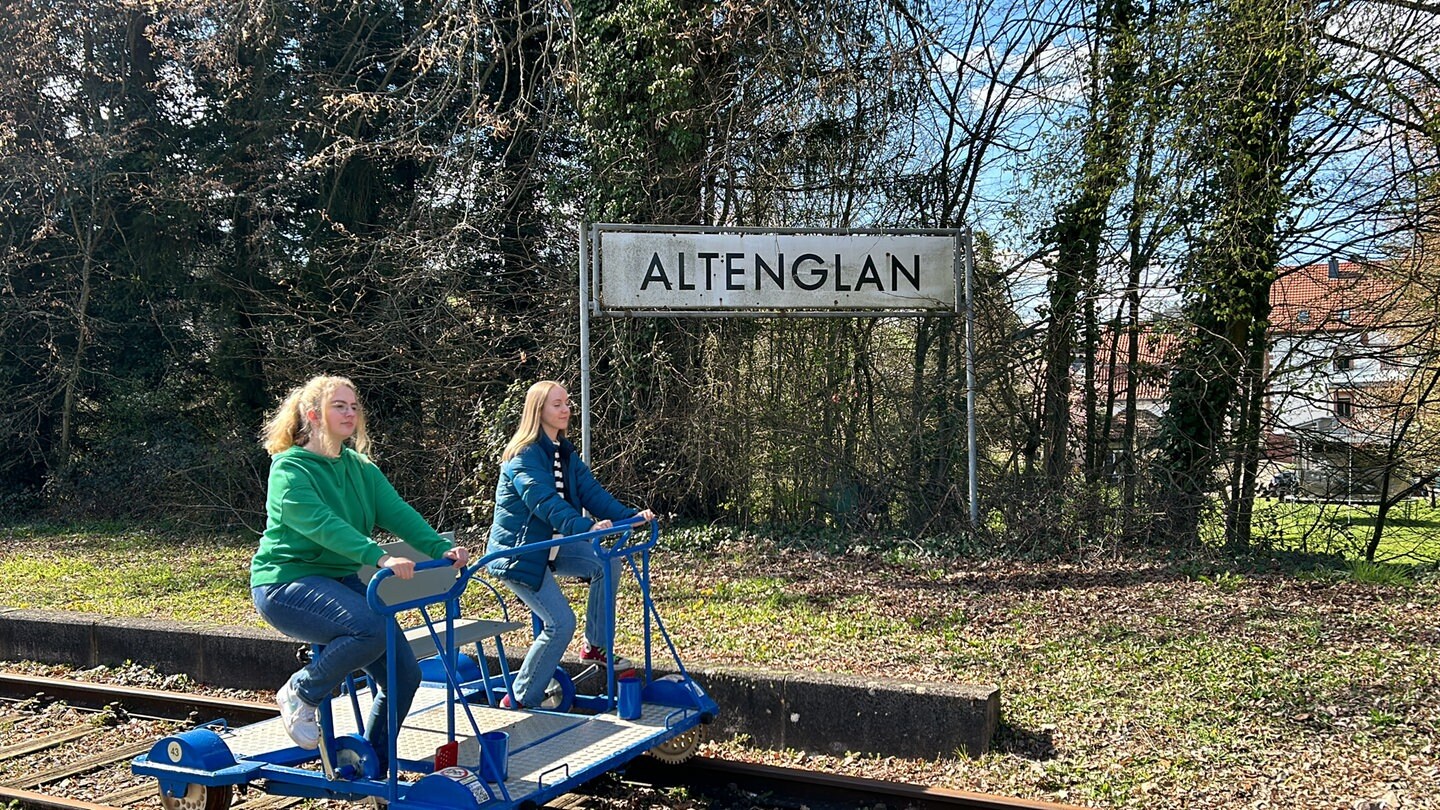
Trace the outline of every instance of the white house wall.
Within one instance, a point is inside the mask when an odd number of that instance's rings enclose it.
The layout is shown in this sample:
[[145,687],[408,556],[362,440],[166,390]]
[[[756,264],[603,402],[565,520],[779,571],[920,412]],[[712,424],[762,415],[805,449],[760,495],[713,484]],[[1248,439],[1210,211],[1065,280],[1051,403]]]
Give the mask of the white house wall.
[[[1336,416],[1335,393],[1341,391],[1355,391],[1401,378],[1401,367],[1390,354],[1389,342],[1383,334],[1371,332],[1364,341],[1360,332],[1319,332],[1305,335],[1280,335],[1273,338],[1270,356],[1269,404],[1275,430],[1286,434],[1320,418]],[[1339,371],[1335,365],[1337,356],[1350,356],[1352,368]]]

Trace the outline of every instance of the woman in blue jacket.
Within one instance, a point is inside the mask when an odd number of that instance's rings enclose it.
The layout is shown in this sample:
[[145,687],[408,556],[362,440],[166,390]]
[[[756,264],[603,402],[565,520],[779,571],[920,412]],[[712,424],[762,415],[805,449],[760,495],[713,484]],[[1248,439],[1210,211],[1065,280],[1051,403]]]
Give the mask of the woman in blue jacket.
[[[611,527],[614,521],[639,516],[653,521],[651,510],[634,510],[621,504],[597,482],[565,434],[572,411],[567,390],[557,382],[541,380],[528,389],[519,425],[503,452],[487,553]],[[576,630],[576,617],[554,577],[573,576],[589,581],[583,660],[607,662],[606,640],[611,638],[611,606],[605,603],[605,577],[619,577],[619,559],[603,563],[589,542],[572,542],[546,550],[500,558],[490,563],[488,570],[504,581],[544,624],[530,648],[502,705],[508,708],[539,707],[553,673]],[[630,666],[621,658],[615,662],[617,673]],[[596,518],[585,517],[585,509]]]

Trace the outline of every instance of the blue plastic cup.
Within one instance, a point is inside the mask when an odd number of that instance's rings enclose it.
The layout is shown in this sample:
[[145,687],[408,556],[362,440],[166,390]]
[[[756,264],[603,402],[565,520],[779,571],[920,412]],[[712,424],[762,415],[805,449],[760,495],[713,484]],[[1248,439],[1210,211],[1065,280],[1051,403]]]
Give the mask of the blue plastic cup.
[[488,782],[497,783],[506,781],[508,777],[508,733],[504,731],[488,731],[481,733],[479,743],[481,752],[480,761],[480,775]]
[[639,676],[632,676],[620,677],[617,681],[617,712],[620,719],[631,720],[639,718],[642,711],[642,686]]

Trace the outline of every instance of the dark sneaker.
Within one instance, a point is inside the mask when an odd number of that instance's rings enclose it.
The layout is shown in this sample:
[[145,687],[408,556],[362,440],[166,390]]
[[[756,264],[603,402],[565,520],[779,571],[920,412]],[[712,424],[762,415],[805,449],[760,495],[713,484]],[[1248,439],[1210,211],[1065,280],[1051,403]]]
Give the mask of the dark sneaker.
[[[582,661],[593,662],[603,665],[607,663],[608,657],[605,650],[587,643],[583,648],[580,656]],[[635,671],[634,664],[624,657],[617,657],[614,662],[614,668],[617,674]]]

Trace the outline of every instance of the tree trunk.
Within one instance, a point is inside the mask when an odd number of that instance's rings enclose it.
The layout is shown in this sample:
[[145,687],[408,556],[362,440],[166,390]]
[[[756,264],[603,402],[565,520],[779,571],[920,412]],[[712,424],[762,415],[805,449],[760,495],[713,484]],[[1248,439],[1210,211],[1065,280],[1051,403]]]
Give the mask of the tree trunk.
[[89,311],[96,244],[96,226],[94,222],[81,223],[77,215],[72,213],[72,224],[80,241],[82,252],[77,302],[73,312],[76,330],[76,342],[65,378],[61,411],[59,436],[54,467],[63,474],[68,470],[72,460],[71,441],[78,391],[90,338]]
[[1244,552],[1250,548],[1253,510],[1258,466],[1261,449],[1263,422],[1263,403],[1267,377],[1264,366],[1266,354],[1266,326],[1269,310],[1267,289],[1267,300],[1261,308],[1264,314],[1257,317],[1256,326],[1250,338],[1250,353],[1241,390],[1245,398],[1237,424],[1236,455],[1231,485],[1231,500],[1227,517],[1225,543],[1232,552]]
[[[1389,486],[1393,471],[1399,466],[1400,454],[1404,447],[1405,439],[1418,415],[1424,412],[1433,402],[1432,398],[1440,380],[1440,372],[1427,371],[1428,376],[1423,393],[1419,395],[1411,406],[1405,409],[1406,415],[1399,425],[1393,429],[1391,439],[1387,444],[1385,464],[1381,482],[1380,501],[1374,528],[1364,550],[1364,560],[1373,562],[1383,537],[1390,508],[1416,490],[1427,481],[1432,482],[1437,478],[1435,473],[1422,477],[1410,487],[1391,498],[1389,494]],[[1432,507],[1434,498],[1432,485]]]
[[1044,361],[1046,371],[1042,410],[1046,440],[1044,473],[1052,492],[1062,492],[1071,467],[1069,451],[1071,372],[1077,316],[1082,320],[1084,340],[1086,434],[1084,452],[1086,479],[1094,480],[1095,442],[1094,352],[1097,335],[1093,297],[1097,288],[1098,252],[1111,199],[1125,176],[1131,116],[1138,90],[1136,76],[1138,54],[1135,39],[1136,10],[1130,0],[1114,0],[1097,8],[1097,27],[1108,33],[1102,66],[1092,70],[1099,87],[1085,138],[1081,179],[1073,200],[1059,209],[1047,240],[1056,246],[1055,270],[1051,288],[1049,320]]
[[1165,429],[1164,534],[1171,543],[1196,545],[1202,512],[1214,490],[1213,476],[1226,446],[1226,427],[1246,367],[1261,350],[1278,252],[1277,227],[1289,203],[1283,181],[1291,160],[1290,132],[1293,119],[1313,87],[1315,64],[1304,20],[1283,0],[1257,5],[1251,0],[1234,0],[1220,9],[1211,34],[1216,55],[1212,81],[1196,99],[1192,116],[1200,133],[1215,140],[1208,187],[1209,218],[1191,255],[1187,279],[1188,309],[1194,330],[1182,352],[1170,390]]

